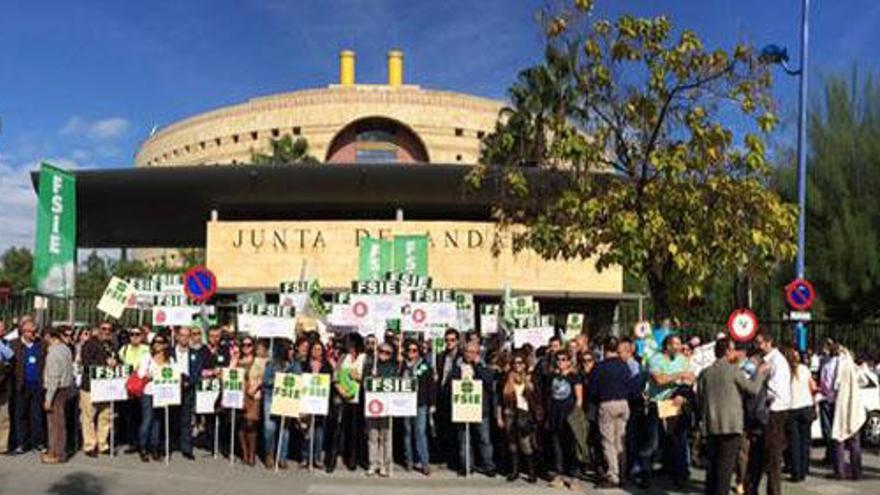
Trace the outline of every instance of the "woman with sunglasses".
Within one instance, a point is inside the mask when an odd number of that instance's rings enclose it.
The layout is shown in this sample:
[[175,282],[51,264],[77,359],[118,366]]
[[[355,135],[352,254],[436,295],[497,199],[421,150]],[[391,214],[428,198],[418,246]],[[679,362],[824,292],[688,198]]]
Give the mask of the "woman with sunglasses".
[[562,477],[570,473],[571,459],[571,448],[575,443],[574,435],[567,419],[574,409],[583,407],[583,385],[573,365],[569,352],[565,350],[558,350],[555,354],[555,363],[553,375],[550,379],[550,394],[547,415],[547,428],[553,459],[553,475],[550,485],[555,488],[561,488],[570,485]]
[[[381,477],[389,476],[391,461],[391,443],[390,418],[380,417],[382,418],[366,418],[368,439],[369,461],[369,467],[366,473],[368,477],[375,474]],[[391,344],[384,342],[378,346],[377,359],[372,376],[380,378],[390,378],[398,375],[398,367]]]
[[542,424],[543,414],[540,395],[534,384],[531,373],[528,368],[527,355],[521,351],[514,353],[511,367],[504,379],[500,402],[496,411],[497,426],[506,433],[508,448],[511,455],[511,470],[507,478],[508,482],[518,480],[520,474],[521,460],[525,461],[527,480],[533,484],[536,480],[533,458],[534,435],[537,425]]
[[404,447],[405,469],[408,471],[412,470],[414,464],[413,453],[413,443],[415,447],[420,471],[425,477],[430,475],[427,428],[429,409],[435,405],[435,382],[432,367],[422,356],[419,343],[414,340],[406,340],[403,345],[404,355],[401,376],[417,379],[417,416],[403,418],[404,434]]
[[174,366],[167,337],[163,334],[157,334],[154,338],[150,347],[150,353],[144,356],[137,369],[138,376],[147,381],[141,401],[141,422],[139,430],[139,439],[140,457],[143,462],[148,462],[150,453],[154,460],[159,460],[161,456],[159,448],[160,444],[160,433],[164,420],[165,410],[158,411],[153,408],[153,400],[152,381],[160,376],[162,368],[168,366]]
[[[314,415],[314,442],[309,437],[311,416],[305,415],[300,417],[303,430],[301,453],[302,461],[300,467],[306,470],[309,466],[309,458],[313,459],[313,466],[317,469],[323,469],[322,455],[324,442],[324,430],[325,416]],[[313,340],[310,345],[307,352],[308,359],[306,361],[302,372],[314,374],[332,374],[333,368],[327,360],[324,345],[320,340]],[[312,446],[311,457],[309,450]]]
[[[130,454],[138,451],[138,428],[141,418],[140,398],[131,398],[121,405],[120,417],[122,421],[122,441],[129,445],[126,453]],[[119,354],[122,365],[129,367],[133,372],[137,370],[142,360],[150,354],[150,348],[145,342],[144,334],[140,328],[136,327],[129,330],[129,341],[120,349]]]
[[247,336],[242,339],[237,365],[244,370],[245,378],[245,389],[243,421],[238,433],[243,463],[250,466],[255,464],[257,449],[257,440],[260,418],[261,392],[266,363],[266,357],[261,358],[256,355],[256,342],[252,337]]

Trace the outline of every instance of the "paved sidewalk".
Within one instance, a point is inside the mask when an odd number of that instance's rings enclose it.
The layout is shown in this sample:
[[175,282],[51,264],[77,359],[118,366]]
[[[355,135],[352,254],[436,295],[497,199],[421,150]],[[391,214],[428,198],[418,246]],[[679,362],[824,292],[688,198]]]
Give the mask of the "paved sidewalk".
[[[275,474],[262,467],[230,466],[228,460],[199,457],[193,462],[175,456],[167,467],[163,462],[141,463],[136,455],[122,455],[113,459],[107,458],[91,459],[79,454],[64,465],[48,466],[41,464],[35,454],[14,457],[0,457],[0,495],[154,495],[198,494],[215,495],[287,494],[330,495],[465,495],[525,494],[600,493],[614,495],[629,493],[635,494],[702,493],[703,471],[694,470],[692,483],[682,490],[675,490],[661,481],[644,491],[633,486],[623,490],[596,490],[592,483],[581,482],[571,490],[551,489],[545,481],[532,485],[521,481],[509,483],[501,476],[492,479],[476,474],[468,479],[459,478],[446,470],[436,469],[430,478],[396,469],[392,479],[366,478],[362,472],[349,473],[344,468],[329,476],[322,472],[309,473],[295,468]],[[856,483],[824,479],[827,469],[818,467],[805,483],[784,485],[783,493],[795,495],[815,495],[880,494],[880,458],[874,453],[865,453],[865,479]]]

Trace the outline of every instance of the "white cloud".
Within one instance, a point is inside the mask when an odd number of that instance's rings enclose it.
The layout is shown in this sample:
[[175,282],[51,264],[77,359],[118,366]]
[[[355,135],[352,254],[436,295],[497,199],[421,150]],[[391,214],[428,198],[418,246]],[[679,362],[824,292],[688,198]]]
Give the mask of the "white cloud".
[[74,115],[69,118],[59,132],[61,136],[82,137],[86,137],[96,141],[109,141],[120,137],[126,133],[130,127],[130,123],[127,119],[120,117],[113,117],[91,121],[77,115]]

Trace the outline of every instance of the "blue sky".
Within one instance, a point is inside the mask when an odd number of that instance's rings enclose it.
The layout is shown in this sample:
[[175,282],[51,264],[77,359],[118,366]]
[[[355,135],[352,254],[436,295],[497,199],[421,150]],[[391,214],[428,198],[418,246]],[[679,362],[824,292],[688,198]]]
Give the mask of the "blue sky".
[[[0,251],[11,245],[33,246],[35,200],[26,174],[45,158],[64,166],[82,168],[131,166],[134,152],[154,124],[162,126],[192,114],[260,95],[330,84],[337,78],[337,52],[344,47],[357,50],[357,79],[362,82],[383,82],[385,71],[385,52],[392,47],[405,50],[405,81],[431,88],[447,89],[501,98],[518,70],[541,59],[543,41],[534,21],[534,12],[547,2],[528,0],[431,1],[397,0],[244,1],[212,0],[155,0],[151,2],[2,0],[0,10]],[[708,47],[729,47],[739,40],[761,45],[772,42],[788,45],[797,64],[800,0],[599,0],[599,14],[669,15],[677,27],[696,29]],[[863,74],[880,68],[880,0],[813,0],[810,81],[815,90],[824,74],[850,70],[855,64]],[[796,107],[796,80],[781,76],[775,89],[783,117],[793,119]]]

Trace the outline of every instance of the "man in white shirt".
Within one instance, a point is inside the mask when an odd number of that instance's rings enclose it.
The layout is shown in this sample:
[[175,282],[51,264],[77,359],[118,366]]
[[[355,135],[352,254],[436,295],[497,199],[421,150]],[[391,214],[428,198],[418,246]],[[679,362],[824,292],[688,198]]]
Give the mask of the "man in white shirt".
[[791,376],[789,363],[784,356],[776,346],[773,339],[770,335],[761,333],[754,340],[770,369],[767,383],[770,413],[764,434],[764,455],[765,471],[768,477],[767,495],[781,495],[781,484],[783,451],[787,444],[785,432],[787,411],[791,408]]

